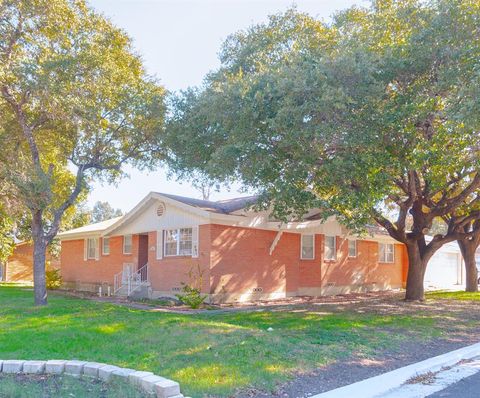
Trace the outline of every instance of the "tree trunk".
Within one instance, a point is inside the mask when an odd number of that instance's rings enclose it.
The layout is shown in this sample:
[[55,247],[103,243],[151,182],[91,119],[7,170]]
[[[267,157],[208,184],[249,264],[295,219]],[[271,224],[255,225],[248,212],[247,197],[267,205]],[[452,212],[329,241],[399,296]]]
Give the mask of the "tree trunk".
[[34,289],[35,301],[35,305],[46,305],[47,303],[46,276],[45,274],[46,252],[46,245],[42,239],[38,240],[34,238],[33,263]]
[[408,301],[424,301],[424,279],[427,262],[424,259],[423,261],[417,241],[406,243],[409,265],[407,278],[405,300]]
[[472,241],[458,240],[457,242],[459,246],[465,263],[466,279],[466,287],[465,291],[470,292],[478,292],[478,273],[476,265],[476,261],[475,257],[476,247]]
[[35,305],[47,305],[46,274],[45,276],[46,253],[47,243],[44,234],[42,224],[42,211],[34,211],[32,214],[32,234],[34,246],[33,251],[33,269],[34,291],[34,301]]

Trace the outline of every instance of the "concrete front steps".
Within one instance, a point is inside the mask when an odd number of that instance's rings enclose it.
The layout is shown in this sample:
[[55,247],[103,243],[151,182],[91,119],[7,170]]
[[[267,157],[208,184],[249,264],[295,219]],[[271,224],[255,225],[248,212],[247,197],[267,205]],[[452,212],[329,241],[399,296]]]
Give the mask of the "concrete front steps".
[[136,299],[142,299],[146,298],[148,299],[152,297],[152,291],[150,283],[144,283],[140,284],[131,284],[132,293],[128,294],[128,289],[127,285],[123,285],[115,294],[117,296],[126,297],[130,297]]

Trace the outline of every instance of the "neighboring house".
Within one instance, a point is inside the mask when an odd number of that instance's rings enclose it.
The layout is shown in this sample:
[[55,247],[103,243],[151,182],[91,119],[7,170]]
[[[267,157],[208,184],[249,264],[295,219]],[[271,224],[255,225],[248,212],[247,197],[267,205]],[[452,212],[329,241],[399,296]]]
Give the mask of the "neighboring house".
[[[33,283],[33,246],[31,242],[20,242],[15,247],[12,254],[8,259],[5,264],[0,264],[0,281],[9,282]],[[47,253],[47,261],[50,266],[57,268],[60,266],[59,260],[54,258]]]
[[460,286],[465,284],[465,267],[459,246],[456,242],[451,242],[444,245],[433,255],[428,264],[425,275],[424,282],[425,289],[460,289]]
[[279,298],[291,296],[313,296],[400,288],[405,283],[408,262],[404,246],[396,242],[379,229],[370,237],[358,239],[333,219],[323,222],[315,217],[318,212],[312,211],[300,222],[282,223],[270,220],[267,212],[256,212],[248,208],[256,198],[250,197],[213,202],[160,193],[150,193],[131,211],[125,216],[61,233],[61,271],[65,287],[79,290],[98,291],[99,287],[117,294],[135,294],[139,292],[150,297],[171,296],[178,292],[183,284],[199,280],[188,275],[190,271],[202,273],[202,292],[209,295],[211,301],[238,301]]

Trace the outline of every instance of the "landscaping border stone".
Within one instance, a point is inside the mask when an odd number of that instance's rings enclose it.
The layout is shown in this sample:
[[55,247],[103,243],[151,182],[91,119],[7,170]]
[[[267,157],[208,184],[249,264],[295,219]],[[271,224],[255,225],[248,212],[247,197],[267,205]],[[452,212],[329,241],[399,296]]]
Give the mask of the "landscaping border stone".
[[151,372],[141,371],[102,363],[73,360],[50,360],[46,361],[36,360],[0,360],[0,373],[13,374],[65,374],[77,377],[82,377],[98,379],[108,382],[115,378],[121,378],[133,385],[141,388],[146,392],[152,394],[158,398],[184,398],[180,391],[179,383],[163,377],[155,375]]

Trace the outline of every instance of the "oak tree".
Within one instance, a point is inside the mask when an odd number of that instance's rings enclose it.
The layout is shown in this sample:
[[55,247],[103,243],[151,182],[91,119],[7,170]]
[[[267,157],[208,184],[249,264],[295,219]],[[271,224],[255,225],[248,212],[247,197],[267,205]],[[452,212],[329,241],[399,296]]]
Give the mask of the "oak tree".
[[164,89],[145,73],[140,57],[134,52],[130,38],[103,16],[89,8],[84,0],[33,0],[29,1],[1,0],[0,5],[0,149],[8,162],[1,177],[4,184],[10,184],[9,195],[18,199],[30,213],[32,235],[34,246],[34,291],[36,304],[47,304],[45,281],[45,249],[58,232],[62,218],[93,179],[101,179],[112,182],[124,175],[123,166],[127,163],[140,168],[153,166],[157,159],[164,113]]
[[[368,8],[352,8],[337,14],[329,25],[292,9],[283,14],[272,16],[268,22],[234,34],[225,43],[220,53],[221,67],[207,76],[203,87],[188,90],[174,100],[165,140],[170,150],[170,166],[179,173],[205,172],[217,180],[241,180],[246,186],[259,191],[264,206],[271,204],[276,215],[285,219],[300,216],[312,207],[320,208],[325,218],[333,214],[351,229],[361,230],[372,221],[379,224],[396,240],[406,245],[409,261],[406,300],[424,299],[423,279],[429,259],[444,243],[471,237],[473,232],[462,229],[462,222],[452,219],[447,231],[427,238],[434,220],[454,213],[457,208],[475,206],[472,195],[480,189],[479,158],[480,139],[479,98],[480,89],[478,23],[480,16],[480,5],[477,1],[439,0],[428,2],[413,0],[392,1],[377,0]],[[407,217],[412,217],[412,228],[407,228]]]

